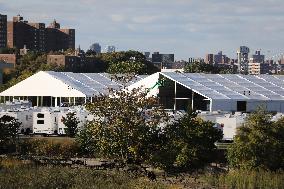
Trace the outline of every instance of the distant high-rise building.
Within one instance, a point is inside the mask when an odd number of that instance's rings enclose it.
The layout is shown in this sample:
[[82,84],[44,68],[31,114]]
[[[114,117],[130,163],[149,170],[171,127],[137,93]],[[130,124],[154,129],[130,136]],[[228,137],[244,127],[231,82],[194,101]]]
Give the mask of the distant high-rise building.
[[150,60],[151,59],[150,55],[152,54],[149,52],[143,52],[143,54],[147,60]]
[[240,46],[240,47],[237,51],[238,67],[238,72],[243,73],[247,73],[248,71],[249,54],[250,51],[248,47],[244,46]]
[[114,46],[107,46],[106,48],[106,52],[109,53],[115,52],[116,51],[116,47]]
[[7,28],[7,46],[10,48],[16,48],[21,49],[25,47],[31,50],[43,52],[55,51],[71,49],[75,49],[75,29],[60,29],[60,24],[55,21],[51,23],[49,27],[46,28],[44,23],[30,23],[24,20],[22,16],[19,15],[14,17],[12,21],[8,21]]
[[6,47],[7,43],[7,15],[1,15],[0,13],[0,48],[2,48]]
[[208,64],[213,64],[214,62],[214,54],[206,54],[205,57],[205,63]]
[[97,53],[95,54],[100,54],[101,52],[101,47],[99,43],[95,43],[90,46],[90,50],[94,51],[95,52]]
[[250,62],[255,63],[264,63],[265,61],[265,55],[262,55],[260,52],[260,50],[257,50],[255,53],[255,55],[254,53],[250,59]]
[[219,64],[223,63],[222,60],[223,60],[223,56],[222,51],[219,51],[218,53],[214,55],[214,62],[215,64]]

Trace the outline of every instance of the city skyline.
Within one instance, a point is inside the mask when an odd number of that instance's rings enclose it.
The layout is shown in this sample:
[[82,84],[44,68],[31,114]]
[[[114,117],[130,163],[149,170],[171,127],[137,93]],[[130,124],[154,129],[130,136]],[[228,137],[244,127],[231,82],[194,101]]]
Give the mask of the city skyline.
[[225,0],[213,1],[205,0],[201,2],[196,0],[178,0],[173,2],[168,0],[146,0],[142,2],[133,0],[124,0],[120,1],[110,0],[101,1],[97,0],[59,1],[51,0],[47,2],[42,0],[30,0],[21,2],[14,0],[6,1],[0,0],[0,13],[8,16],[8,20],[20,13],[26,19],[32,22],[40,22],[49,23],[56,19],[64,26],[71,27],[76,29],[76,45],[86,50],[94,43],[97,42],[101,44],[103,48],[107,45],[112,45],[116,46],[117,50],[126,50],[130,49],[151,52],[158,51],[162,53],[174,53],[177,60],[182,59],[186,60],[190,57],[204,57],[206,53],[216,53],[221,50],[230,57],[235,58],[237,48],[242,45],[248,46],[251,50],[251,54],[258,49],[262,49],[262,53],[271,56],[284,51],[282,46],[284,26],[283,27],[284,15],[283,10],[284,6],[284,2],[279,0],[251,0],[247,1],[241,0],[237,1]]

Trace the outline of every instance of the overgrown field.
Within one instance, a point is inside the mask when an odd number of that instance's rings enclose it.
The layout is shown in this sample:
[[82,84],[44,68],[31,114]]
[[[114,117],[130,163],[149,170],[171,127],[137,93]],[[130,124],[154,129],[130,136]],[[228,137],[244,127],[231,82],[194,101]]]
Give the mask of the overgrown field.
[[242,170],[236,170],[234,171],[230,171],[229,173],[217,174],[206,174],[202,176],[205,181],[208,184],[213,187],[220,188],[244,189],[283,189],[284,187],[284,172],[282,171],[273,172],[261,170],[248,171]]
[[142,188],[157,189],[161,189],[168,188],[166,185],[158,182],[151,182],[146,178],[142,177],[138,178],[132,178],[125,173],[121,172],[111,171],[96,171],[91,169],[83,168],[58,167],[46,166],[42,166],[36,167],[28,164],[24,164],[16,160],[10,159],[2,160],[0,171],[0,189],[56,189],[99,189],[112,189],[119,188],[124,189],[135,188],[139,189]]

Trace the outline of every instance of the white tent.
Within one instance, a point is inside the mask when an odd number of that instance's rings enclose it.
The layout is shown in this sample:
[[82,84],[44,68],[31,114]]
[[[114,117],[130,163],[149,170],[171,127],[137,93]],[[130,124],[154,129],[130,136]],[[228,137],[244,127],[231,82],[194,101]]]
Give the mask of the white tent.
[[[18,99],[29,99],[33,98],[34,105],[41,106],[44,104],[50,106],[58,106],[63,98],[69,102],[75,104],[79,99],[87,102],[88,100],[92,101],[92,97],[102,94],[106,94],[109,88],[119,88],[121,85],[111,80],[110,75],[103,73],[83,73],[61,72],[45,71],[41,71],[37,73],[6,90],[0,93],[0,97],[5,97],[3,98],[7,100]],[[42,103],[48,101],[48,103]]]

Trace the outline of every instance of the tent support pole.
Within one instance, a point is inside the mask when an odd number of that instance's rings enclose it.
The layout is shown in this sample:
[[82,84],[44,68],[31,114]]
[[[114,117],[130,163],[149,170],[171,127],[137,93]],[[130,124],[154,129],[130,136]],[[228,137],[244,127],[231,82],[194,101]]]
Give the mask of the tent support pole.
[[76,104],[76,97],[74,97],[74,107]]
[[192,91],[192,97],[191,101],[192,99],[191,105],[191,109],[194,110],[194,91]]
[[174,105],[174,109],[175,111],[177,107],[176,106],[177,102],[176,98],[177,94],[176,96],[177,92],[177,83],[175,81],[175,94]]
[[61,108],[62,99],[63,98],[59,97],[59,105]]
[[57,107],[57,97],[55,97],[55,107]]
[[37,108],[39,105],[39,97],[37,95]]
[[41,107],[43,107],[43,96],[41,96]]

